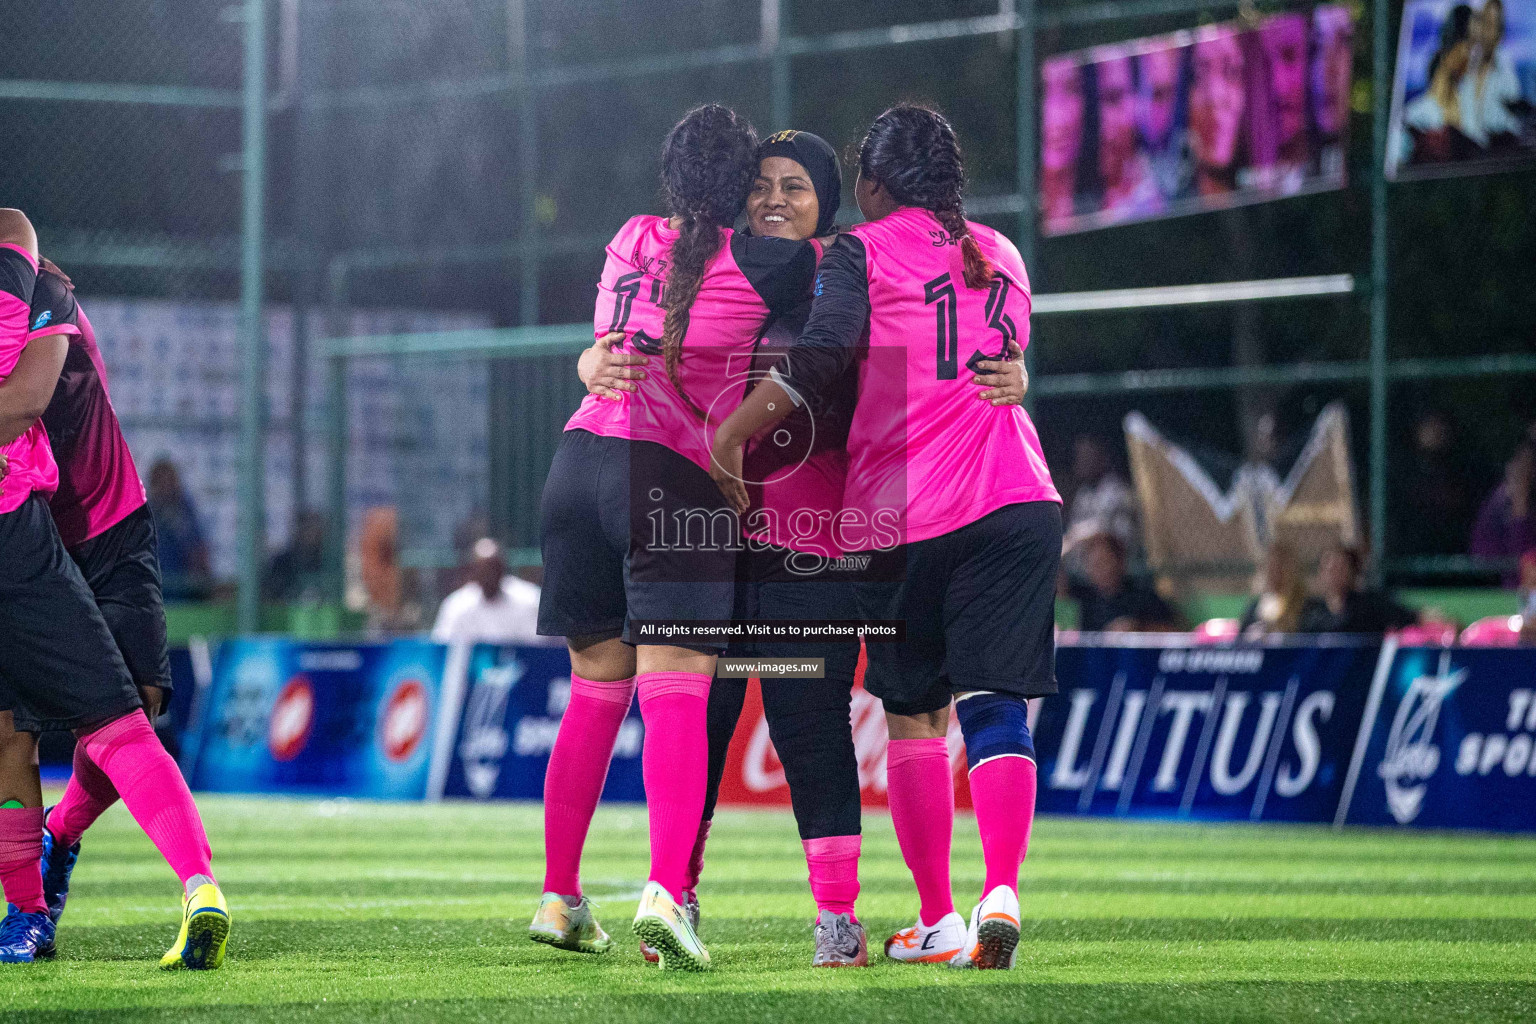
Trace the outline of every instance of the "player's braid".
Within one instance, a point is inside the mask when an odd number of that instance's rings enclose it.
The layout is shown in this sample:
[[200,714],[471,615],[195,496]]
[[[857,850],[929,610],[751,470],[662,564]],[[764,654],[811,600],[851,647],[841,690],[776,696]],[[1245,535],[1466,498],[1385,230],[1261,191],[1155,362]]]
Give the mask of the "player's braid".
[[680,377],[680,362],[682,342],[691,318],[691,307],[701,288],[704,270],[708,263],[720,250],[723,235],[718,226],[691,214],[684,214],[679,237],[672,245],[662,305],[665,311],[662,342],[665,368],[670,381],[689,409],[702,420],[706,414],[686,392]]
[[668,378],[691,412],[703,420],[705,413],[685,391],[680,376],[681,348],[689,325],[692,306],[701,289],[705,268],[724,246],[724,228],[730,225],[743,207],[757,171],[757,137],[750,125],[733,111],[716,103],[692,109],[670,132],[663,147],[662,182],[670,210],[679,221],[679,236],[670,248],[666,273],[666,286],[661,302],[664,312],[662,348]]
[[978,289],[991,281],[994,271],[971,231],[964,215],[963,196],[966,180],[960,147],[952,126],[943,115],[929,108],[904,103],[886,110],[872,125],[860,149],[861,173],[881,183],[897,202],[930,210],[950,237],[962,247],[965,285]]

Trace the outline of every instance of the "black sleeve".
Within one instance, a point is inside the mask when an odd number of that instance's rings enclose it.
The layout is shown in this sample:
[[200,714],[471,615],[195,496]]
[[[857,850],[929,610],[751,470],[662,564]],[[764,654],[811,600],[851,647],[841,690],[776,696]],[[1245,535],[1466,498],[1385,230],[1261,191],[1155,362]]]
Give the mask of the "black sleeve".
[[732,254],[738,266],[771,311],[777,313],[788,311],[803,299],[810,289],[817,267],[817,252],[813,243],[774,237],[759,237],[737,232],[731,238]]
[[41,271],[38,276],[31,303],[29,322],[29,332],[34,332],[46,327],[62,324],[77,325],[76,304],[72,290],[61,276],[47,271]]
[[1144,591],[1143,603],[1138,615],[1143,623],[1164,626],[1178,626],[1181,616],[1155,589],[1149,586]]
[[1369,596],[1372,615],[1371,632],[1383,632],[1400,629],[1417,624],[1419,617],[1417,612],[1400,604],[1385,591],[1365,592]]
[[1402,629],[1419,624],[1420,616],[1418,611],[1398,603],[1389,598],[1388,602],[1389,614],[1388,624],[1390,629]]
[[1069,576],[1067,583],[1068,596],[1077,602],[1082,603],[1096,596],[1096,592],[1088,582],[1075,576]]
[[870,313],[866,252],[863,242],[853,235],[840,236],[823,258],[815,282],[813,305],[809,321],[790,351],[775,369],[775,374],[788,389],[808,395],[819,393],[834,384],[854,361],[868,324]]
[[15,296],[30,305],[35,289],[36,273],[31,264],[21,252],[9,247],[0,247],[0,291]]
[[1298,618],[1297,632],[1305,634],[1318,634],[1340,632],[1349,632],[1350,630],[1340,630],[1337,622],[1325,602],[1318,598],[1313,597],[1306,600]]

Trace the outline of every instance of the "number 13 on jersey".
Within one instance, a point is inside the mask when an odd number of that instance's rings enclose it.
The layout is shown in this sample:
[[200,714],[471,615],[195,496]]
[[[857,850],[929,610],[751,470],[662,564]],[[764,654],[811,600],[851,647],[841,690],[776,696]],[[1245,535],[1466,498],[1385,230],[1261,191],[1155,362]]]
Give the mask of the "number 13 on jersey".
[[[935,307],[936,343],[936,378],[940,380],[958,379],[959,314],[956,286],[949,272],[924,284],[924,303]],[[984,360],[1006,360],[1009,346],[1018,337],[1015,322],[1007,312],[1007,304],[1013,284],[1002,272],[994,272],[984,310],[986,329],[998,331],[1000,337],[996,354],[990,355],[977,348],[967,360],[967,366],[974,372],[976,362]]]

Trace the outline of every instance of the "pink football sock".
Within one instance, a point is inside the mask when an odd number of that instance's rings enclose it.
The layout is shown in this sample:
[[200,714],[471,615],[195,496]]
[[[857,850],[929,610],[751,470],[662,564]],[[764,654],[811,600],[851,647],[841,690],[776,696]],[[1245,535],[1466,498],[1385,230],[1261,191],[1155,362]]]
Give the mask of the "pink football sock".
[[1023,756],[1001,756],[985,761],[970,772],[969,779],[974,809],[983,848],[985,871],[984,895],[999,885],[1005,885],[1017,892],[1020,866],[1026,854],[1035,808],[1037,773],[1035,762]]
[[688,865],[684,886],[685,891],[696,891],[704,866],[704,859],[705,849],[712,824],[711,820],[704,820],[700,824]]
[[639,700],[646,730],[643,757],[643,776],[648,808],[651,849],[650,880],[661,884],[675,900],[681,902],[689,873],[690,854],[695,845],[703,813],[708,778],[707,705],[711,675],[682,672],[654,672],[638,676]]
[[572,674],[571,699],[563,715],[547,767],[544,794],[546,869],[544,891],[569,896],[580,896],[579,867],[585,840],[604,786],[617,737],[636,690],[634,677],[610,682],[588,680]]
[[62,797],[47,816],[47,827],[59,845],[67,848],[77,842],[102,813],[120,798],[109,778],[88,757],[83,743],[76,743],[73,759],[73,771]]
[[921,923],[931,925],[954,910],[950,879],[950,858],[954,812],[953,782],[945,737],[890,740],[887,750],[888,802],[899,845],[919,892]]
[[79,745],[121,796],[130,813],[183,883],[199,875],[212,879],[210,844],[194,800],[177,766],[159,740],[144,713],[137,710],[77,739]]
[[17,906],[24,913],[45,912],[40,864],[42,852],[42,832],[43,812],[41,808],[0,808],[0,884],[6,901]]
[[818,910],[852,915],[859,890],[858,869],[861,841],[860,835],[847,835],[803,840],[809,874],[809,885]]

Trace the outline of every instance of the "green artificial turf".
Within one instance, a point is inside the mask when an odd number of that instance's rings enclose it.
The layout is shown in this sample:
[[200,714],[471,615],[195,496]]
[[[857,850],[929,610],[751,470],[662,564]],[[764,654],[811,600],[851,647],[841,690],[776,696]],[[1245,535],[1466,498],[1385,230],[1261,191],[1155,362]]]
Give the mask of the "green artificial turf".
[[[870,930],[872,967],[865,970],[810,970],[810,904],[799,840],[785,812],[720,812],[701,891],[704,937],[717,967],[710,975],[665,975],[643,963],[627,928],[645,871],[646,825],[643,807],[604,807],[587,846],[586,884],[617,947],[602,958],[559,952],[525,938],[542,880],[541,813],[535,805],[427,805],[205,798],[202,802],[234,923],[228,963],[212,975],[163,974],[154,967],[177,927],[177,888],[169,871],[119,806],[88,834],[54,962],[0,967],[0,1021],[336,1021],[691,1022],[787,1021],[1277,1021],[1536,1021],[1536,839],[1046,818],[1039,820],[1024,875],[1024,935],[1015,971],[981,973],[892,964],[878,953],[884,935],[913,919],[916,902],[887,817],[866,818],[860,915]],[[964,817],[955,829],[955,888],[963,913],[979,895],[981,860],[974,824]]]

